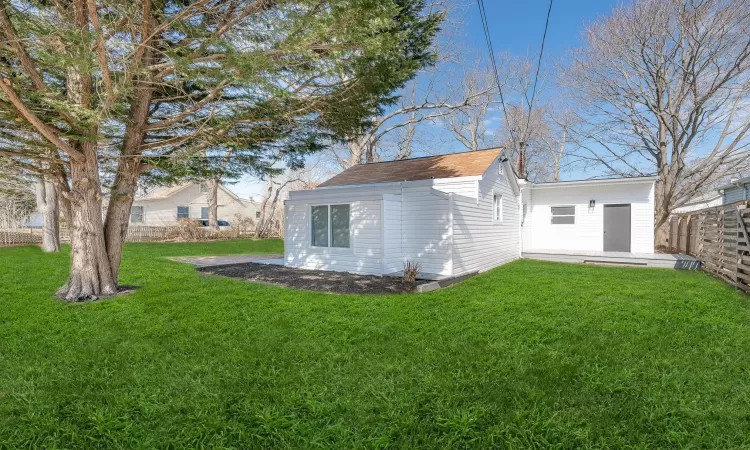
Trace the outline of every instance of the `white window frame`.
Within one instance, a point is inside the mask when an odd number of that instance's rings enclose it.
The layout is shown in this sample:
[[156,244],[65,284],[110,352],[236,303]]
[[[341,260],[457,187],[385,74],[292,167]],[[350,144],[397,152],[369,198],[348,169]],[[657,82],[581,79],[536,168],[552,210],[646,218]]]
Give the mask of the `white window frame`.
[[[145,206],[141,205],[132,205],[129,217],[129,223],[134,224],[141,224],[145,223]],[[133,215],[133,208],[140,208],[141,210],[141,221],[137,222],[132,221]]]
[[[503,197],[502,193],[496,192],[498,191],[493,191],[492,202],[492,215],[493,223],[499,224],[503,222],[504,217],[504,212]],[[498,204],[499,206],[499,215],[498,212]]]
[[203,194],[208,193],[209,190],[207,184],[205,183],[199,183],[199,194]]
[[[576,209],[575,205],[550,205],[550,224],[553,226],[576,226]],[[573,217],[573,224],[555,224],[552,220],[556,217]],[[563,214],[555,215],[553,212],[553,208],[573,208],[573,215],[567,214]]]
[[[308,236],[309,234],[308,244],[310,248],[321,249],[325,249],[331,251],[351,251],[353,247],[353,238],[351,222],[352,220],[352,203],[326,203],[324,204],[313,204],[309,205],[308,212],[309,217],[308,226]],[[349,247],[332,247],[333,235],[333,229],[331,219],[331,206],[343,206],[345,205],[349,207]],[[312,211],[314,207],[320,207],[325,205],[327,209],[328,237],[328,246],[321,246],[313,245],[313,220]]]
[[[189,205],[187,206],[182,205],[178,205],[176,208],[176,216],[177,220],[184,219],[190,219],[190,209]],[[186,208],[187,210],[187,217],[180,217],[179,210],[181,208]]]

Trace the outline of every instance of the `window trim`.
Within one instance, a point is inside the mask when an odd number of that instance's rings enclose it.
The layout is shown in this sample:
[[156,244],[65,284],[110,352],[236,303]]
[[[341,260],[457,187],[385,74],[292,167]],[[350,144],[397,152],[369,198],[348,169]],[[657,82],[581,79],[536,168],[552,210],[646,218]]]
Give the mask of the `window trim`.
[[[200,209],[200,219],[203,220],[209,220],[210,211],[208,206],[201,206]],[[203,211],[205,208],[206,213],[206,217],[204,219],[203,215]]]
[[[493,190],[492,203],[492,219],[494,224],[502,224],[504,221],[504,212],[503,197],[502,193]],[[497,210],[496,197],[499,201],[500,208],[499,215],[497,214]]]
[[[179,206],[176,206],[176,216],[177,220],[184,219],[190,219],[190,208],[189,204],[188,206],[177,205]],[[187,216],[185,217],[180,217],[180,208],[186,208],[187,210]]]
[[[334,251],[353,252],[353,236],[351,223],[352,221],[352,203],[317,203],[308,205],[308,213],[309,217],[308,224],[308,247],[314,249],[324,249],[330,251]],[[349,235],[349,247],[336,247],[332,246],[333,240],[333,228],[331,220],[331,216],[332,206],[349,206],[349,221],[348,225]],[[328,234],[328,246],[323,246],[313,245],[313,228],[312,211],[314,207],[319,207],[322,206],[327,206],[327,212]]]
[[[129,216],[129,223],[132,224],[144,224],[145,222],[145,212],[146,214],[145,206],[141,205],[131,205],[131,208]],[[132,220],[133,216],[133,208],[140,208],[141,210],[141,216],[140,214],[141,219],[139,222],[135,222]]]
[[[566,204],[568,205],[550,205],[550,224],[553,226],[572,226],[576,225],[576,215],[577,217],[576,205]],[[555,217],[573,217],[573,223],[569,224],[557,224],[553,222]],[[555,215],[553,212],[553,208],[573,208],[573,214],[561,214]]]

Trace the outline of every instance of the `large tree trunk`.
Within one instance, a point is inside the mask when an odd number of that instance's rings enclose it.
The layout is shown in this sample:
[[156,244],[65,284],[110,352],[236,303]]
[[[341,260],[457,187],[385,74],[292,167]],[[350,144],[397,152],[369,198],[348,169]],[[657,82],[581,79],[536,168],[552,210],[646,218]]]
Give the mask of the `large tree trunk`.
[[218,194],[219,180],[215,179],[212,179],[207,181],[208,193],[208,222],[210,230],[219,230],[218,219]]
[[[145,128],[154,91],[154,85],[146,74],[146,80],[137,83],[129,112],[129,122],[125,130],[122,146],[122,155],[111,191],[104,226],[106,247],[113,278],[117,283],[121,262],[123,249],[127,234],[129,224],[130,212],[135,195],[139,178],[143,167],[141,159],[141,148],[145,135]],[[144,50],[144,61],[150,62],[153,56],[151,47]]]
[[85,161],[71,161],[70,174],[72,185],[70,190],[71,216],[69,225],[71,236],[71,263],[69,281],[56,293],[62,298],[70,301],[96,299],[101,296],[113,295],[118,291],[105,244],[98,165],[96,155],[96,143],[85,143],[83,152],[86,157]]
[[138,158],[131,158],[131,161],[123,161],[118,169],[110,195],[104,227],[105,242],[113,279],[118,280],[123,248],[128,231],[130,212],[134,198],[140,173]]
[[57,192],[53,183],[41,177],[37,179],[35,187],[37,206],[42,218],[42,250],[46,252],[56,252],[60,251],[59,221],[59,212]]
[[654,201],[654,243],[655,249],[665,251],[669,250],[669,219],[672,208],[670,207],[671,199],[671,195],[668,186],[670,185],[669,181],[664,179],[668,175],[660,173],[660,177],[655,184]]

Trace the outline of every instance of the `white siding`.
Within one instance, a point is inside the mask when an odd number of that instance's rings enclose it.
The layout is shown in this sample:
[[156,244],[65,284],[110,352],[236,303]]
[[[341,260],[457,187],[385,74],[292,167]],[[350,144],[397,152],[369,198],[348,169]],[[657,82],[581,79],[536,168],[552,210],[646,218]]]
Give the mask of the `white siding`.
[[468,197],[472,197],[476,199],[478,194],[478,180],[466,180],[459,178],[457,179],[449,179],[435,180],[433,186],[436,190],[447,193],[452,193]]
[[[654,228],[653,195],[653,182],[601,185],[591,185],[568,187],[562,185],[551,188],[531,188],[531,208],[527,215],[527,225],[531,231],[524,236],[530,236],[530,241],[523,244],[524,251],[535,249],[603,251],[603,209],[605,204],[631,204],[631,252],[653,253]],[[551,206],[575,206],[575,225],[551,225]],[[589,200],[595,200],[595,208],[589,208]]]
[[350,203],[350,248],[324,248],[311,246],[309,235],[310,205],[326,203],[319,201],[310,203],[286,202],[285,258],[285,265],[292,267],[349,272],[363,274],[382,274],[381,221],[381,200],[362,201],[358,200],[349,202],[337,201],[336,204]]
[[[479,199],[454,194],[453,223],[453,275],[461,275],[467,273],[486,270],[519,258],[520,233],[519,220],[519,202],[506,176],[497,176],[497,161],[485,173],[484,178],[479,182]],[[501,195],[503,216],[501,222],[493,220],[493,197],[496,193]]]
[[[364,274],[383,274],[383,264],[382,213],[384,194],[400,193],[400,186],[388,185],[375,186],[321,189],[291,192],[286,204],[285,243],[285,264],[292,267],[350,272]],[[311,247],[309,235],[309,207],[317,204],[351,204],[350,215],[351,247],[348,249]]]
[[422,263],[422,274],[452,275],[452,271],[449,234],[450,234],[449,199],[447,194],[434,190],[428,185],[421,185],[405,184],[402,190],[402,256],[404,261],[413,261]]
[[383,222],[384,244],[383,246],[385,254],[384,259],[384,273],[390,273],[397,272],[403,270],[403,261],[401,248],[402,244],[401,240],[402,232],[401,201],[401,195],[385,194],[383,204],[383,211],[384,215]]

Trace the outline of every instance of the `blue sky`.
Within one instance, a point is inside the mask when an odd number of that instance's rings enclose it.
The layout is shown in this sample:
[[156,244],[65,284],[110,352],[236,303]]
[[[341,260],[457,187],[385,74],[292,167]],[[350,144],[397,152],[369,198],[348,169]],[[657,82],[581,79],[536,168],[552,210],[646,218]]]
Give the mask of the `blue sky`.
[[[484,0],[493,45],[496,52],[510,52],[520,56],[531,55],[538,55],[547,11],[549,4],[548,0]],[[564,59],[567,49],[581,45],[581,32],[586,25],[600,16],[608,13],[623,1],[605,0],[556,0],[553,4],[542,64],[551,64],[554,60]],[[457,32],[458,45],[468,53],[479,55],[486,57],[488,52],[483,34],[476,0],[465,0],[464,6],[459,7],[455,12],[462,26]],[[243,198],[254,196],[257,200],[263,191],[263,184],[256,179],[247,177],[230,188]],[[457,147],[447,151],[457,151]]]
[[[508,51],[524,56],[530,51],[536,55],[540,46],[547,10],[550,3],[546,0],[484,0],[493,45],[496,51]],[[553,3],[545,49],[545,60],[550,61],[554,58],[563,57],[566,49],[582,44],[580,33],[584,26],[600,16],[608,13],[621,2],[609,0],[558,0]],[[487,52],[476,2],[470,2],[463,14],[466,19],[466,35],[467,45],[480,48]]]

